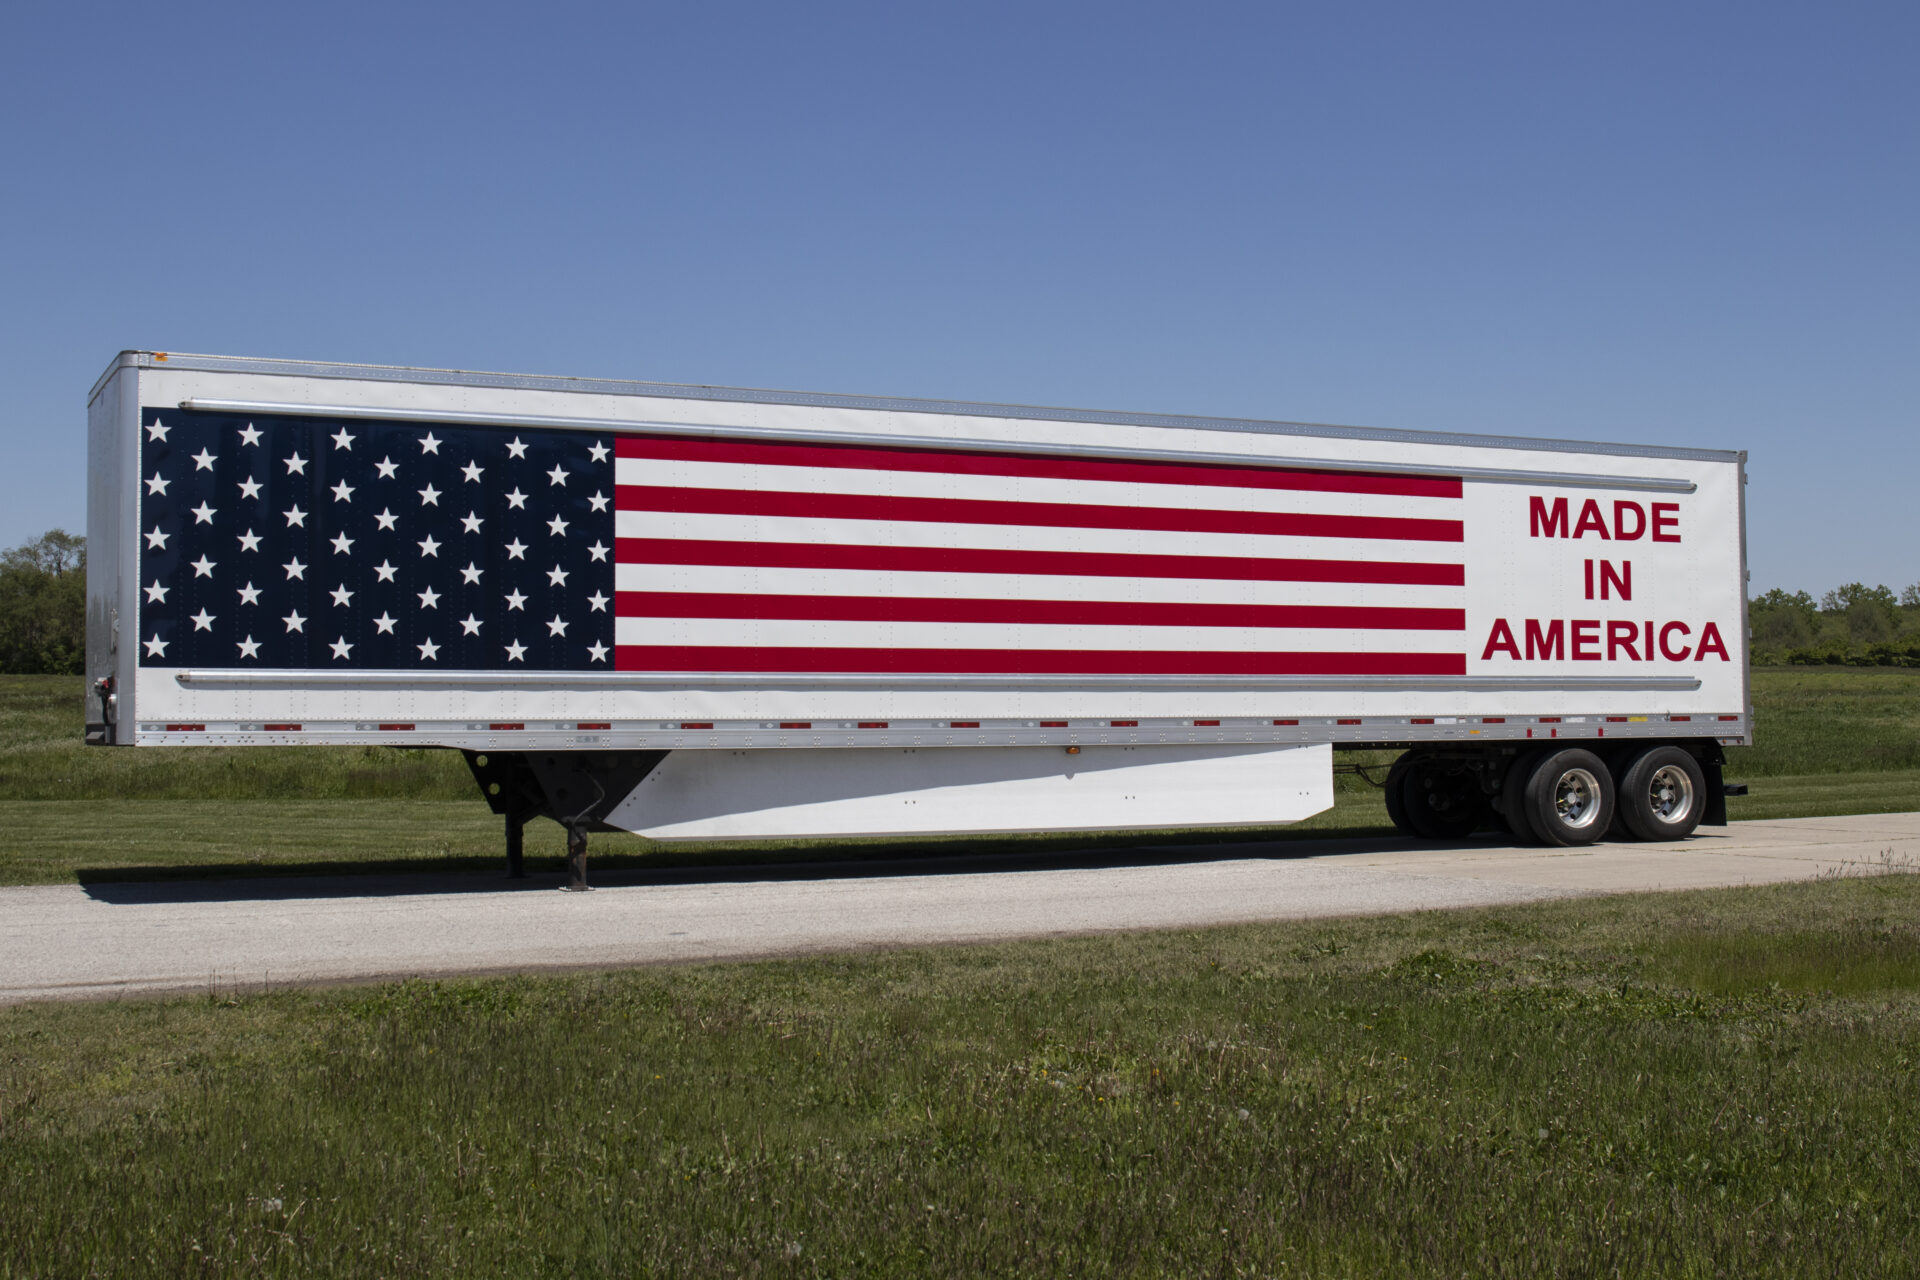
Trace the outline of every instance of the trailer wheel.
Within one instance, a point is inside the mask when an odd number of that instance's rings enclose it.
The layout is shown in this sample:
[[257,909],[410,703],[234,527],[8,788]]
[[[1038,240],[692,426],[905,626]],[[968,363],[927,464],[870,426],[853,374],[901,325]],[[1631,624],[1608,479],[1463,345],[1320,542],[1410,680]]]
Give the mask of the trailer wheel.
[[1671,746],[1652,746],[1632,756],[1618,778],[1618,805],[1625,825],[1638,839],[1659,842],[1683,839],[1692,834],[1704,814],[1706,795],[1705,773],[1690,752]]
[[1604,837],[1612,820],[1615,800],[1613,779],[1601,759],[1585,749],[1571,748],[1550,753],[1539,760],[1524,785],[1521,808],[1537,836],[1548,845],[1577,846],[1593,844]]
[[1406,778],[1412,766],[1411,752],[1400,756],[1391,766],[1382,790],[1387,814],[1393,826],[1400,834],[1411,837],[1418,837],[1418,833],[1408,820],[1404,799]]
[[1488,816],[1488,806],[1474,778],[1463,770],[1446,770],[1433,760],[1420,760],[1413,763],[1406,774],[1401,802],[1407,822],[1416,835],[1429,840],[1454,840],[1466,838],[1482,825]]
[[1542,842],[1526,812],[1525,789],[1543,753],[1536,751],[1523,752],[1510,762],[1502,781],[1498,807],[1502,819],[1517,842],[1525,844]]

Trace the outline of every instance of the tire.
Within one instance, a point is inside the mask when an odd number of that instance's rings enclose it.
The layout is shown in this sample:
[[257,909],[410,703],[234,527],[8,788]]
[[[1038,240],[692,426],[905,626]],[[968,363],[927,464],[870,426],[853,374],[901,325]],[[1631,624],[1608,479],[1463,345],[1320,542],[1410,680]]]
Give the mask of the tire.
[[1628,760],[1618,779],[1618,805],[1624,825],[1639,839],[1652,842],[1676,841],[1689,837],[1699,824],[1706,808],[1705,773],[1690,752],[1671,746],[1654,746],[1639,753]]
[[1500,816],[1517,843],[1533,844],[1542,842],[1526,814],[1524,799],[1525,789],[1542,755],[1538,750],[1522,752],[1510,763],[1502,784],[1499,806]]
[[1405,836],[1418,838],[1420,834],[1408,821],[1404,799],[1406,777],[1412,766],[1411,753],[1399,757],[1391,767],[1383,788],[1383,796],[1388,816],[1396,831]]
[[1585,846],[1601,841],[1611,824],[1615,801],[1613,777],[1598,756],[1581,748],[1568,748],[1544,754],[1523,787],[1521,807],[1536,835],[1546,844],[1560,846]]
[[1423,839],[1444,841],[1464,839],[1485,824],[1489,816],[1487,803],[1474,778],[1468,772],[1445,770],[1432,760],[1414,761],[1405,775],[1401,804],[1409,825]]

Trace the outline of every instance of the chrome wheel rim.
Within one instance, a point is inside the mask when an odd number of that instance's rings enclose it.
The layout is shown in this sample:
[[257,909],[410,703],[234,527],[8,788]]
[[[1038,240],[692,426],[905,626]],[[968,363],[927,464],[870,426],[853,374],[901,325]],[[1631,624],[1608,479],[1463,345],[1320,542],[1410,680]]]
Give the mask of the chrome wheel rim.
[[1583,768],[1572,768],[1561,774],[1555,784],[1553,798],[1554,808],[1561,823],[1570,829],[1579,830],[1591,827],[1599,816],[1601,789],[1598,780],[1593,773]]
[[1684,820],[1691,810],[1694,796],[1693,784],[1685,769],[1677,765],[1666,765],[1654,771],[1648,784],[1648,806],[1653,817],[1663,823],[1674,824]]

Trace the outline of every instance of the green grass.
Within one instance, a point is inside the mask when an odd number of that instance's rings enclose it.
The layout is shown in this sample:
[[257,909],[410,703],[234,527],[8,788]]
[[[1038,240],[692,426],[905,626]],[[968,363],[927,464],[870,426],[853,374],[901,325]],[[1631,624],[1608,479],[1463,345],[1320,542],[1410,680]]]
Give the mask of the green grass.
[[[82,684],[77,677],[0,677],[0,885],[139,876],[498,869],[501,846],[500,823],[486,811],[457,752],[373,747],[102,749],[82,745]],[[1753,784],[1753,795],[1729,801],[1732,818],[1769,818],[1920,810],[1920,670],[1792,667],[1754,673],[1757,746],[1731,751],[1727,777]],[[1389,829],[1378,791],[1345,774],[1336,780],[1336,807],[1304,823],[1277,830],[1213,829],[1171,833],[1098,832],[1011,838],[656,844],[627,836],[595,836],[594,857],[602,866],[712,864],[1015,850],[1038,852],[1176,842],[1235,842],[1304,836],[1385,834]],[[558,828],[539,822],[529,828],[530,855],[557,860],[563,852]],[[1349,753],[1343,758],[1380,761],[1388,755]]]
[[1752,889],[1572,901],[1512,909],[884,953],[802,961],[0,1010],[0,1276],[384,1276],[1912,1276],[1920,1241],[1920,876],[1893,876]]

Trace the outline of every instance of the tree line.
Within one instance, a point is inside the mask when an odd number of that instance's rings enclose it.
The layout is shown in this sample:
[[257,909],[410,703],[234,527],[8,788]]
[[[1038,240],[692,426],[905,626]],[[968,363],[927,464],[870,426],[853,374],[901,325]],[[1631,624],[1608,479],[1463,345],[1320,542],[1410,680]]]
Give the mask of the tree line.
[[[1833,589],[1817,600],[1808,593],[1773,589],[1748,602],[1752,660],[1757,664],[1822,664],[1920,666],[1920,582],[1897,594],[1884,585],[1869,586],[1856,582]],[[84,666],[86,539],[55,529],[28,543],[0,553],[0,672],[11,674],[80,674]]]

